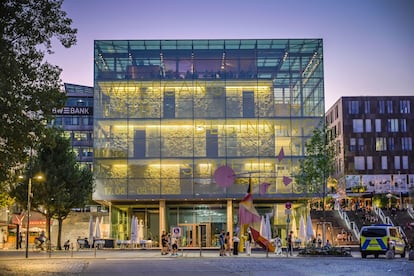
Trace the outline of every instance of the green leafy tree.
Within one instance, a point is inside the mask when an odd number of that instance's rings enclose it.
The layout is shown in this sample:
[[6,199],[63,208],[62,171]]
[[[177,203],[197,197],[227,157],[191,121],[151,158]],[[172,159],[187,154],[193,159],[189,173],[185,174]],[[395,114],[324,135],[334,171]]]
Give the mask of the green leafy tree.
[[[62,136],[61,131],[54,129],[50,129],[48,143],[41,144],[39,151],[33,161],[33,165],[32,172],[27,171],[28,174],[35,172],[41,172],[43,176],[43,181],[32,181],[32,190],[33,196],[31,202],[32,208],[44,214],[46,218],[47,236],[50,237],[50,222],[52,218],[57,219],[59,224],[57,242],[57,248],[61,250],[61,237],[63,221],[66,219],[72,208],[81,207],[87,203],[94,188],[92,172],[88,168],[80,166],[77,162],[76,157],[72,151],[70,141]],[[18,202],[25,205],[27,204],[27,198],[21,195],[27,195],[27,185],[20,185],[15,189],[13,194]]]
[[330,130],[325,126],[323,127],[314,129],[312,137],[306,142],[305,146],[306,148],[305,157],[299,161],[299,170],[295,175],[296,187],[298,191],[307,194],[311,197],[323,197],[323,202],[327,191],[327,182],[329,177],[334,173],[335,155],[335,149],[333,141],[329,137]]
[[29,152],[26,148],[33,147],[33,137],[42,137],[46,127],[44,122],[50,119],[52,115],[52,109],[62,107],[65,102],[65,96],[62,92],[60,76],[61,69],[45,61],[46,54],[52,54],[52,39],[56,38],[64,47],[70,47],[76,43],[76,34],[77,30],[71,27],[72,20],[67,17],[65,12],[61,10],[62,0],[0,0],[0,29],[1,33],[0,44],[0,114],[1,118],[0,139],[0,183],[4,184],[6,179],[10,179],[12,170],[20,164],[27,163]]

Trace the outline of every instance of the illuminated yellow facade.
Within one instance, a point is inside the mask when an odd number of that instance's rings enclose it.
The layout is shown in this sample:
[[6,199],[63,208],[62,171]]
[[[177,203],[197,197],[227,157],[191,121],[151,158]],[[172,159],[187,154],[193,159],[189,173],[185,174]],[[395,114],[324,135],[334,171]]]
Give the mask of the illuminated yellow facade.
[[[174,226],[183,227],[186,239],[198,242],[195,228],[203,226],[201,232],[205,232],[203,245],[214,246],[214,238],[220,228],[232,230],[237,221],[237,202],[244,196],[250,178],[253,188],[264,182],[270,183],[268,194],[254,196],[260,210],[266,211],[277,209],[278,203],[298,199],[301,195],[295,192],[295,184],[284,185],[283,176],[291,177],[298,160],[304,155],[304,145],[324,115],[323,62],[322,39],[286,40],[173,40],[95,41],[94,148],[94,169],[96,184],[94,199],[111,206],[112,238],[124,239],[128,234],[130,216],[135,215],[142,219],[147,229],[146,238],[158,239],[160,232]],[[234,184],[229,187],[221,187],[214,179],[214,170],[223,165],[231,167],[237,176]],[[280,162],[276,157],[283,147],[285,157]],[[283,219],[275,217],[273,225],[283,225]]]

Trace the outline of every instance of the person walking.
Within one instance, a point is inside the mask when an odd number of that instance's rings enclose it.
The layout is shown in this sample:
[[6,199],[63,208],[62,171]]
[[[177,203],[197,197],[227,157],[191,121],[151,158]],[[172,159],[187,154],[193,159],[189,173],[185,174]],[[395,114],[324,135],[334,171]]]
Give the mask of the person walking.
[[219,240],[220,252],[220,256],[225,256],[225,234],[224,230],[222,230],[219,236]]
[[230,234],[228,231],[225,236],[225,240],[226,256],[231,256],[231,245]]

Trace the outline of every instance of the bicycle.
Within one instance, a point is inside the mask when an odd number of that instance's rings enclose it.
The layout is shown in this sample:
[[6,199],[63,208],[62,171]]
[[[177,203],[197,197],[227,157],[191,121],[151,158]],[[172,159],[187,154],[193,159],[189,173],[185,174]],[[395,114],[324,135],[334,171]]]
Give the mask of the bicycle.
[[47,240],[44,242],[43,243],[41,242],[37,239],[35,239],[35,242],[32,247],[32,251],[35,252],[45,251],[48,252],[55,251],[56,247],[51,244],[50,240]]

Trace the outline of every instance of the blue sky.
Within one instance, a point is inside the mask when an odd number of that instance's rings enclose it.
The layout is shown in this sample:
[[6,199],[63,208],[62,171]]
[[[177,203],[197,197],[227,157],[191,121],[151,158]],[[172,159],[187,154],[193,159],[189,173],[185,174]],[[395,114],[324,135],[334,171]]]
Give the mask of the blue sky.
[[322,38],[324,42],[325,98],[327,110],[342,96],[414,95],[414,1],[410,0],[272,0],[211,0],[207,1],[183,0],[65,0],[63,8],[73,20],[73,26],[78,28],[78,44],[67,50],[54,43],[55,54],[47,58],[49,62],[57,65],[63,69],[62,80],[65,82],[93,86],[93,41],[99,39],[222,39],[267,38]]

